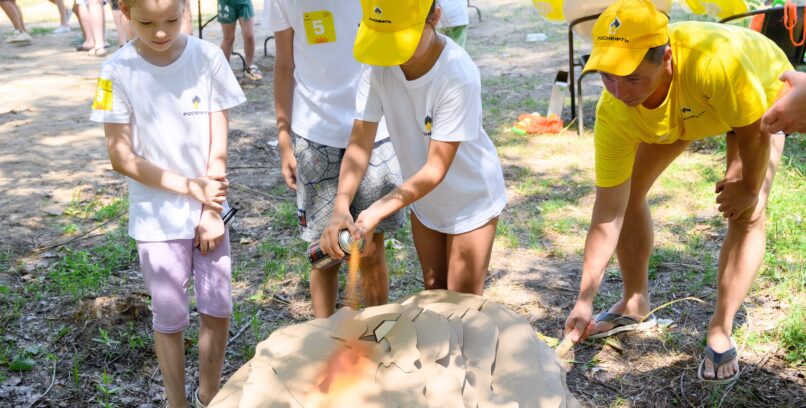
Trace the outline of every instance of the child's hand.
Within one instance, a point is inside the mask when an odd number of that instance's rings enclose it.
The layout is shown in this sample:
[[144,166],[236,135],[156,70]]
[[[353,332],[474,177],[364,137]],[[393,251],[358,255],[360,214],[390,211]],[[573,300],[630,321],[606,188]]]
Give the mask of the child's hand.
[[382,219],[380,218],[380,214],[377,215],[372,205],[370,207],[360,213],[356,220],[355,224],[358,228],[361,234],[361,238],[367,240],[371,239],[378,225]]
[[218,211],[209,207],[205,207],[202,212],[201,218],[199,224],[196,229],[196,235],[194,245],[200,249],[202,255],[205,256],[210,252],[220,245],[224,238],[225,232],[225,226]]
[[321,249],[333,259],[343,259],[345,254],[339,245],[338,233],[342,230],[347,228],[354,237],[360,232],[359,231],[353,221],[352,215],[348,212],[345,213],[334,211],[329,224],[324,231],[319,241]]
[[228,189],[228,181],[225,174],[218,176],[205,176],[191,179],[189,183],[189,194],[194,198],[203,204],[219,211],[223,210],[222,203],[226,200],[226,196]]
[[297,190],[297,180],[296,175],[297,165],[297,161],[292,151],[290,154],[283,154],[281,160],[281,171],[285,181],[288,187],[295,191]]

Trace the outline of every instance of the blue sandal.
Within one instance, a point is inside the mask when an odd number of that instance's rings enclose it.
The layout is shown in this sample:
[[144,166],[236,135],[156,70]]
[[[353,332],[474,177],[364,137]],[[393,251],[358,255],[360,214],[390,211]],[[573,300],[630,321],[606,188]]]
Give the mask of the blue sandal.
[[[704,349],[704,357],[699,366],[697,374],[700,381],[712,384],[725,384],[735,381],[739,377],[741,370],[736,371],[733,376],[721,379],[716,378],[717,373],[721,367],[732,362],[734,359],[738,359],[738,351],[732,338],[731,343],[732,347],[726,351],[721,353],[713,351],[713,350],[710,346],[706,345]],[[705,359],[711,360],[714,366],[714,378],[706,378],[702,375],[705,371]]]

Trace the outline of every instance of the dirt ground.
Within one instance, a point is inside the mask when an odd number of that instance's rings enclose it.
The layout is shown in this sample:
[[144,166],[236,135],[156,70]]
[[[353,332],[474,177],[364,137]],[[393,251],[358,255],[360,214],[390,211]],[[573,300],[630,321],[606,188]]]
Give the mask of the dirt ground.
[[[83,234],[67,233],[62,219],[70,205],[93,199],[106,203],[126,194],[123,180],[109,166],[101,127],[87,120],[100,60],[71,50],[74,36],[43,35],[36,35],[33,45],[16,48],[0,42],[0,204],[0,252],[8,253],[17,269],[0,272],[0,284],[19,292],[29,282],[44,282],[65,248],[93,248],[103,233],[116,227],[114,222]],[[53,356],[28,372],[7,374],[0,385],[0,406],[102,406],[149,407],[164,404],[154,353],[147,349],[123,349],[93,362],[98,346],[98,327],[116,327],[125,343],[127,327],[148,337],[150,317],[136,264],[113,276],[112,290],[77,302],[45,292],[27,295],[21,315],[9,323],[4,338],[17,344],[45,344]],[[745,370],[741,379],[729,387],[708,387],[696,381],[696,367],[701,357],[703,334],[712,307],[691,302],[672,305],[667,316],[676,316],[673,326],[611,341],[584,344],[567,356],[569,388],[585,406],[806,406],[806,382],[803,371],[788,366],[776,348],[757,348],[741,356]],[[256,61],[266,76],[261,83],[241,81],[249,101],[231,112],[230,158],[231,202],[239,202],[240,212],[232,230],[233,253],[242,271],[235,289],[236,299],[245,300],[264,282],[264,270],[253,262],[266,256],[265,243],[290,243],[295,230],[285,219],[294,199],[280,178],[272,93],[273,44],[269,41],[268,56],[263,56],[261,33]],[[468,50],[482,72],[486,106],[485,127],[494,137],[522,111],[545,109],[555,71],[567,65],[565,26],[543,22],[526,0],[472,0],[482,13],[482,21],[472,8]],[[563,244],[544,237],[542,250],[523,250],[496,244],[486,295],[523,315],[543,334],[556,337],[574,301],[580,273],[579,241],[560,257],[550,246]],[[552,154],[568,143],[559,137],[532,141],[524,148],[536,153],[527,155],[501,153],[510,197],[511,219],[529,212],[530,200],[509,179],[528,170],[544,175],[590,181],[591,149]],[[273,327],[311,318],[303,281],[292,277],[273,283],[271,295],[254,315],[259,331],[242,337],[232,345],[246,349]],[[782,306],[772,299],[751,298],[741,320],[752,314],[759,325],[780,316]],[[581,186],[557,189],[557,194],[574,196],[580,218],[586,218],[592,204],[592,188]],[[392,297],[402,296],[421,285],[417,272],[392,278]],[[249,357],[234,351],[228,354],[225,375],[230,374]],[[619,280],[608,275],[602,291],[611,298],[618,293]],[[221,36],[215,21],[204,32],[204,38],[216,42]],[[597,80],[587,81],[585,95],[596,95],[601,89]],[[547,33],[546,42],[526,42],[526,33]],[[106,373],[114,374],[115,393],[99,393],[99,387],[109,389]],[[249,319],[235,327],[232,335],[251,332]],[[717,248],[722,230],[715,231],[708,250]],[[590,119],[596,98],[588,97],[585,107]],[[76,355],[83,355],[83,372],[76,372]],[[189,361],[188,377],[195,378],[196,362]],[[1,20],[0,33],[11,31],[7,20]],[[232,66],[241,79],[240,62],[233,58]],[[402,262],[417,268],[410,252]],[[572,137],[579,146],[591,140]],[[664,266],[670,272],[682,266],[671,264]],[[53,26],[34,21],[33,26]]]

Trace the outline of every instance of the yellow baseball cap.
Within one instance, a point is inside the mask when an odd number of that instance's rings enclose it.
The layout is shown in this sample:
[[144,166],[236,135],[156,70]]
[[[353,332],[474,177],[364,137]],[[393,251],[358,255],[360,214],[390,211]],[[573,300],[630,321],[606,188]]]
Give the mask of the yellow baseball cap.
[[399,65],[409,60],[414,53],[422,35],[429,12],[434,0],[361,0],[363,16],[356,38],[354,46],[354,57],[360,62],[372,65],[387,66]]
[[596,70],[618,76],[625,76],[635,71],[642,61],[649,49],[664,45],[669,41],[667,16],[657,10],[652,2],[648,0],[619,0],[608,7],[597,20],[593,28],[593,45],[590,57],[582,72]]

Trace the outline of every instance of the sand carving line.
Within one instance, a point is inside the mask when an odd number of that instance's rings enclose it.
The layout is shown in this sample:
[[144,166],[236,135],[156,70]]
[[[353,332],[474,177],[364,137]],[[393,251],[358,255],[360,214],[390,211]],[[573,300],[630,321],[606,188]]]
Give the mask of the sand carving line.
[[579,407],[565,384],[565,372],[553,350],[537,338],[534,331],[525,319],[505,307],[478,296],[439,290],[422,292],[393,303],[357,311],[344,307],[332,316],[278,329],[256,347],[255,356],[231,376],[218,395],[208,406],[212,408],[234,408],[327,407],[331,408],[398,407],[482,408],[539,407]]

